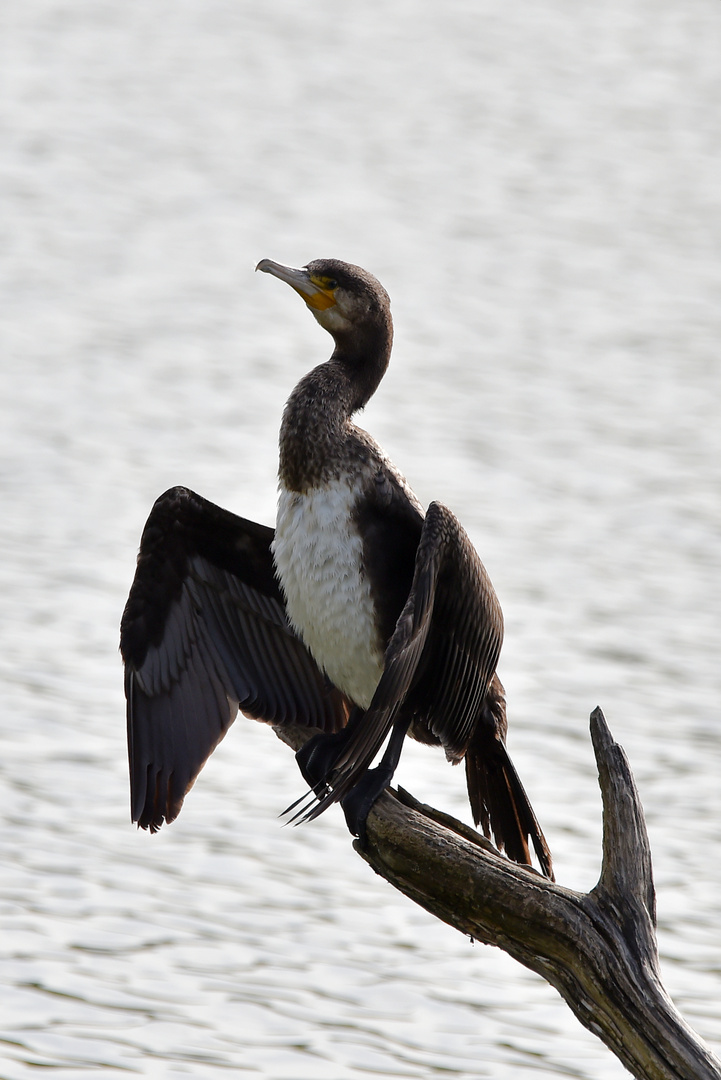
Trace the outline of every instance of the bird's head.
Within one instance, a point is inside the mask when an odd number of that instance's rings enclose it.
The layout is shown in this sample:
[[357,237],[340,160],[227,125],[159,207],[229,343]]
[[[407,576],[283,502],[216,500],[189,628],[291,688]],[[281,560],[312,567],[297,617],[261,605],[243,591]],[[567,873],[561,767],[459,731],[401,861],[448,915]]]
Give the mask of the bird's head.
[[390,297],[375,277],[360,267],[334,259],[317,259],[300,268],[289,267],[268,259],[262,259],[256,269],[273,275],[289,284],[301,296],[316,319],[337,341],[356,335],[363,335],[369,327],[390,326]]

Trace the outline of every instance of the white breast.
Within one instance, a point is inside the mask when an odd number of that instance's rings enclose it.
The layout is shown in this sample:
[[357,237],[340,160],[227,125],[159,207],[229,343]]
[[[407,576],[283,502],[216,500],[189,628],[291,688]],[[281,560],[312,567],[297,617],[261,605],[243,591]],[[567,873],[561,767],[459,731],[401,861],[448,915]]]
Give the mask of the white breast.
[[340,482],[335,481],[305,494],[285,491],[281,486],[273,552],[291,623],[330,680],[355,703],[364,708],[368,707],[382,672],[383,658],[375,626],[375,612],[368,581],[363,571],[362,541],[350,518],[358,493]]

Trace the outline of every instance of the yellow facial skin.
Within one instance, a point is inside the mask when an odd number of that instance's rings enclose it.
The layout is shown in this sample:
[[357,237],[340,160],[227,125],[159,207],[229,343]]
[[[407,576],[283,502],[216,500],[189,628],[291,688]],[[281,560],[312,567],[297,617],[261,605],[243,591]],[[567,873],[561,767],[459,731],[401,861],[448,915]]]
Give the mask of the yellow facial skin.
[[336,284],[332,279],[310,276],[309,281],[317,287],[317,291],[310,296],[298,289],[297,290],[303,298],[308,306],[316,310],[326,310],[336,304],[336,300],[334,295]]

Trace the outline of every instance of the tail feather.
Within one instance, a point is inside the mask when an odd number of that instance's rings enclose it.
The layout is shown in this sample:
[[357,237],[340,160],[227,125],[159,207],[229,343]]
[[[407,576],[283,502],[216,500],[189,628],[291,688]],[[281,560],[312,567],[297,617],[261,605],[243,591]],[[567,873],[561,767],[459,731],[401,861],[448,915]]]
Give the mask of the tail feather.
[[469,747],[465,757],[468,792],[475,823],[480,826],[487,837],[493,833],[497,846],[516,862],[530,864],[531,858],[528,840],[530,839],[543,872],[550,880],[554,880],[551,853],[526,793],[501,738],[496,735]]

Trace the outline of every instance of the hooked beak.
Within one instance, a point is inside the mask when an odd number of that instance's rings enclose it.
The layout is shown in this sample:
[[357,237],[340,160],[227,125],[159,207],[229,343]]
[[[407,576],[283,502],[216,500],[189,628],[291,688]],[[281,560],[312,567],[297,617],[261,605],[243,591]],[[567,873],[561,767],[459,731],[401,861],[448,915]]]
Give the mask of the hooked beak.
[[289,284],[303,299],[310,308],[320,312],[335,305],[336,301],[332,290],[324,286],[322,282],[312,277],[306,268],[295,268],[286,266],[268,259],[263,259],[256,265],[256,271],[266,272]]

